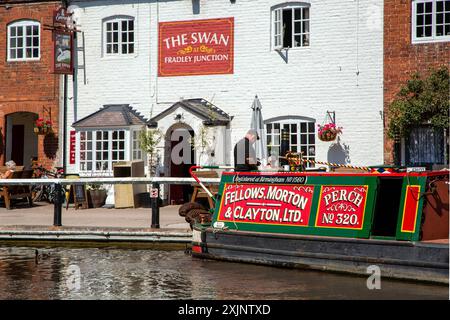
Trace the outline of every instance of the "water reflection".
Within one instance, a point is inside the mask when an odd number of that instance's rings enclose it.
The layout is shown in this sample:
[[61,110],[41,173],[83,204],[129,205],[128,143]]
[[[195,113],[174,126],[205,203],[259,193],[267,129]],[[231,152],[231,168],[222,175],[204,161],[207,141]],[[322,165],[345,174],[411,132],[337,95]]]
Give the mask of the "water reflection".
[[[448,287],[387,280],[382,279],[382,290],[367,290],[365,278],[319,272],[274,268],[244,264],[194,259],[180,251],[135,250],[112,248],[50,248],[8,247],[2,246],[0,250],[0,299],[215,299],[219,300],[232,299],[273,299],[277,300],[294,299],[448,299]],[[75,285],[77,278],[75,273],[69,272],[74,268],[80,268],[79,288]],[[35,250],[40,253],[36,260]]]

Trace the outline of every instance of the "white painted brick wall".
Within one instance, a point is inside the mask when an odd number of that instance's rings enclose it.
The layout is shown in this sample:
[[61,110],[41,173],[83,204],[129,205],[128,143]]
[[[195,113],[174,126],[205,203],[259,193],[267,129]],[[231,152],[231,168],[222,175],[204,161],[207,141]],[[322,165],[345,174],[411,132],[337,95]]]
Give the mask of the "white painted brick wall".
[[[200,0],[200,14],[193,14],[192,0],[164,1],[111,1],[100,1],[74,2],[81,8],[76,10],[86,41],[86,71],[87,85],[83,83],[83,70],[79,70],[77,84],[78,94],[77,105],[69,107],[69,124],[74,121],[74,107],[78,120],[97,110],[104,104],[129,103],[148,118],[161,112],[181,98],[204,98],[235,117],[231,123],[232,139],[228,147],[231,153],[233,144],[241,138],[250,125],[252,101],[255,95],[259,95],[264,119],[285,115],[296,115],[314,118],[320,124],[324,122],[326,111],[335,111],[337,124],[345,129],[340,142],[348,146],[350,160],[353,165],[381,164],[383,160],[383,123],[380,112],[383,108],[383,31],[382,16],[383,0],[344,0],[340,1],[324,0],[310,0],[311,45],[307,48],[289,50],[287,63],[271,47],[271,7],[285,1],[261,0],[239,0],[233,5],[227,0]],[[235,56],[234,75],[222,75],[157,78],[157,49],[158,22],[216,18],[235,17]],[[102,19],[114,15],[134,15],[137,34],[136,54],[129,57],[102,57]],[[316,146],[317,160],[326,161],[331,143],[317,141]]]

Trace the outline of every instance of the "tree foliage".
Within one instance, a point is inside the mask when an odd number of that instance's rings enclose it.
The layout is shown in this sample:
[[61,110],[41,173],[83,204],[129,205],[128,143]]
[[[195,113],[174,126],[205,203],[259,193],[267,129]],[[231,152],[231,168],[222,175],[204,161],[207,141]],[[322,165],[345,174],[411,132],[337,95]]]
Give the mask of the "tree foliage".
[[389,106],[389,115],[390,121],[388,131],[389,138],[406,137],[412,128],[419,125],[429,124],[434,127],[448,130],[449,122],[449,109],[450,105],[449,92],[449,69],[445,66],[431,71],[428,77],[424,78],[418,73],[413,74],[411,79],[401,88],[396,98]]

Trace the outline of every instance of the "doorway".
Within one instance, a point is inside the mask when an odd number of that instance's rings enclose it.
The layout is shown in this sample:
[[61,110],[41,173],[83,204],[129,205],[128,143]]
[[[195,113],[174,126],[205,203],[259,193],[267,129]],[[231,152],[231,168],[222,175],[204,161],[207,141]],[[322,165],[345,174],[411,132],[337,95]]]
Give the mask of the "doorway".
[[29,112],[18,112],[6,115],[6,148],[5,161],[13,160],[18,166],[28,165],[31,158],[38,156],[38,138],[34,131],[34,123],[39,118],[37,114]]
[[[166,132],[166,144],[165,153],[166,175],[172,177],[190,177],[189,170],[191,166],[195,165],[195,155],[194,148],[192,148],[191,142],[194,136],[194,132],[192,128],[185,124],[175,124]],[[172,205],[189,202],[194,188],[190,185],[170,185],[168,195],[168,203]]]

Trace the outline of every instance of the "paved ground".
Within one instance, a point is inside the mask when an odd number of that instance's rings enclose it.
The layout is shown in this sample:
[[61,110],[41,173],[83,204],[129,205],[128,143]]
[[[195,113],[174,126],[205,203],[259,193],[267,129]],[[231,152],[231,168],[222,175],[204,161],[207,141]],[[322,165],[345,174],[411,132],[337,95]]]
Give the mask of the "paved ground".
[[[138,208],[116,209],[112,208],[78,209],[70,208],[67,210],[63,207],[62,216],[62,222],[63,228],[72,229],[93,229],[114,228],[127,229],[131,228],[144,229],[151,229],[151,222],[152,212],[151,208]],[[14,228],[33,229],[39,227],[41,230],[53,227],[54,212],[53,205],[44,202],[36,203],[34,207],[30,208],[25,205],[18,206],[11,210],[6,209],[0,205],[0,229],[9,229]],[[178,215],[178,210],[179,206],[168,206],[160,208],[160,227],[161,231],[167,230],[178,231],[190,231],[189,224],[185,222],[184,218]]]

